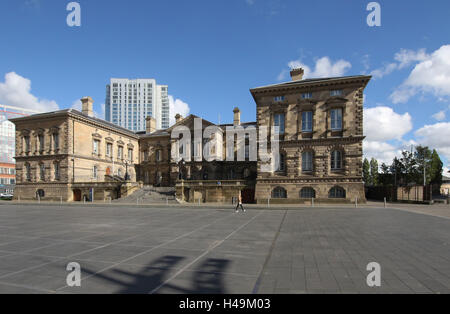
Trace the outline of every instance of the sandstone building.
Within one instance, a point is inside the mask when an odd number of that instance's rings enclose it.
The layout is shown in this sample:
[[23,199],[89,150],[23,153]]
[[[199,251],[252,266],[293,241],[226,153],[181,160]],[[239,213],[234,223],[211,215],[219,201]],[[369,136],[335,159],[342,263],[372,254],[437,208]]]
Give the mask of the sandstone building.
[[[179,201],[196,202],[219,202],[228,203],[241,192],[245,202],[300,203],[322,202],[353,202],[356,198],[360,201],[365,201],[362,177],[363,107],[363,92],[371,76],[357,76],[311,79],[302,79],[303,69],[296,69],[291,72],[292,82],[255,88],[250,90],[256,103],[257,122],[241,123],[240,110],[235,107],[233,123],[217,125],[193,115],[184,118],[177,114],[175,126],[157,131],[156,121],[148,116],[146,123],[146,131],[135,133],[94,117],[92,108],[93,102],[90,97],[82,98],[83,108],[82,112],[70,109],[11,120],[16,124],[17,184],[15,198],[71,201],[115,199],[128,194],[145,185],[175,187]],[[264,161],[251,160],[250,144],[256,140],[248,134],[240,140],[245,148],[245,159],[228,161],[228,156],[237,157],[239,137],[229,147],[230,140],[225,134],[231,130],[245,129],[258,131],[268,126],[270,138],[274,126],[278,127],[280,155],[277,167],[263,172]],[[211,139],[203,136],[199,142],[193,136],[198,129],[202,134],[212,128],[216,131],[212,136],[216,141],[210,162],[201,157],[205,147]],[[184,128],[192,138],[188,147],[180,146],[181,138],[171,136],[179,127]],[[268,149],[274,146],[269,142]],[[261,136],[257,141],[261,144]]]

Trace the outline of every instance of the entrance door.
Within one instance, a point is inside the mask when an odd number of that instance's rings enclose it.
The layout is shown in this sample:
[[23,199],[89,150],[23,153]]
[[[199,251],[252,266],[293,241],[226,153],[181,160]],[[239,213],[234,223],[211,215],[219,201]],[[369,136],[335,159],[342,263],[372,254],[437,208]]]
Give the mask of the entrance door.
[[251,204],[255,203],[255,190],[253,189],[244,189],[242,192],[242,202],[245,204]]
[[77,202],[81,201],[81,190],[77,189],[73,190],[73,199],[76,203]]

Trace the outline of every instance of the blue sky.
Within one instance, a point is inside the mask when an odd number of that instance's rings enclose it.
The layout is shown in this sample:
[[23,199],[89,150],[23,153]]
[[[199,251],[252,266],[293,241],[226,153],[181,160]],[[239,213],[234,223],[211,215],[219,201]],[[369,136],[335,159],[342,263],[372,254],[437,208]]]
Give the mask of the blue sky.
[[289,65],[307,67],[307,76],[373,74],[374,78],[366,90],[366,154],[387,162],[404,147],[420,143],[437,148],[447,164],[450,159],[450,21],[450,2],[446,0],[424,1],[381,1],[381,27],[369,27],[366,22],[368,1],[237,0],[167,0],[163,1],[129,0],[81,0],[81,27],[68,27],[66,5],[71,1],[59,0],[1,0],[0,5],[0,103],[25,106],[39,110],[71,107],[80,97],[89,95],[94,98],[97,112],[101,115],[106,85],[110,77],[155,78],[162,84],[168,84],[173,106],[180,110],[189,105],[190,112],[217,123],[219,113],[223,122],[232,121],[232,108],[239,106],[242,111],[242,120],[255,120],[255,104],[249,92],[250,88],[288,80]]

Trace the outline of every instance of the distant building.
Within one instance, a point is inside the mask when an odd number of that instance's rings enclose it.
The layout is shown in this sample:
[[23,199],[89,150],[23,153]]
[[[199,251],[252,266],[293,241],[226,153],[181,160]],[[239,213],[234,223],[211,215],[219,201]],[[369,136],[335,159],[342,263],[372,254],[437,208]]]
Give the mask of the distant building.
[[169,127],[169,119],[170,113],[169,108],[168,85],[158,85],[155,79],[137,79],[133,80],[127,79],[118,79],[112,78],[106,88],[105,113],[105,119],[109,122],[135,132],[145,131],[145,120],[147,116],[153,117],[156,121],[156,125],[157,129],[164,129]]
[[442,184],[440,189],[441,195],[444,195],[449,196],[450,194],[450,177],[443,176],[442,179]]
[[0,193],[4,193],[13,194],[16,181],[15,178],[15,125],[8,119],[27,116],[39,112],[23,108],[3,105],[0,105]]

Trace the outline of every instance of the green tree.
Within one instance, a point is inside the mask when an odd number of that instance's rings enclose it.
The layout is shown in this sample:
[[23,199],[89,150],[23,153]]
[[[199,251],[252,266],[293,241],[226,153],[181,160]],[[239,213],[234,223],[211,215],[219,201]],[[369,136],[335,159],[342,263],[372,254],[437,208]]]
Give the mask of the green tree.
[[432,153],[429,147],[420,145],[416,147],[416,151],[414,157],[416,161],[417,168],[416,174],[414,180],[417,184],[421,184],[428,185],[431,181],[431,161]]
[[417,161],[414,153],[407,151],[403,151],[402,154],[402,158],[400,158],[400,161],[402,169],[402,178],[401,183],[404,185],[408,185],[413,183],[415,184],[419,184],[421,183],[416,181],[419,176]]
[[371,185],[370,170],[370,166],[369,162],[367,158],[365,158],[363,164],[363,179],[366,186],[370,186]]
[[390,173],[392,174],[393,178],[393,185],[397,186],[402,184],[404,179],[403,180],[404,172],[404,167],[401,161],[401,160],[396,157],[395,157],[390,167]]
[[439,185],[439,187],[442,183],[442,180],[443,164],[436,150],[434,149],[431,156],[430,165],[429,170],[430,168],[430,174],[431,178],[430,183],[435,185]]
[[378,161],[374,158],[372,158],[370,162],[370,172],[371,182],[373,186],[377,186],[379,183],[379,172]]

